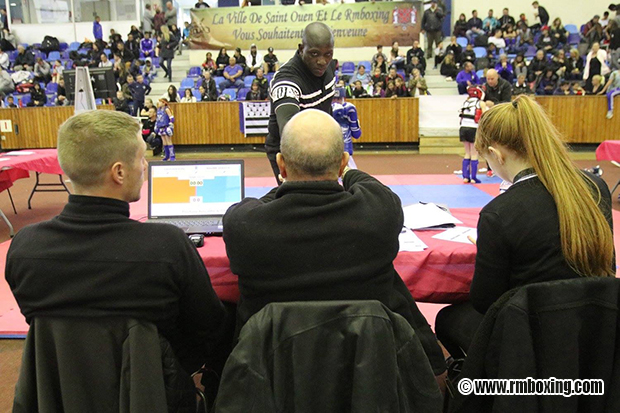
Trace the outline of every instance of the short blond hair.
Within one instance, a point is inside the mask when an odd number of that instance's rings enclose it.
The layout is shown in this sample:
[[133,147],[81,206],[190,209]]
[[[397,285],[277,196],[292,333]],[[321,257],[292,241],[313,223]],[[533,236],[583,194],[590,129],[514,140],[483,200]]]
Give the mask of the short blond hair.
[[57,145],[59,163],[64,172],[76,186],[87,188],[97,187],[103,183],[104,175],[115,162],[132,163],[139,148],[139,143],[137,136],[141,129],[140,123],[126,113],[106,110],[95,110],[72,116],[60,126]]

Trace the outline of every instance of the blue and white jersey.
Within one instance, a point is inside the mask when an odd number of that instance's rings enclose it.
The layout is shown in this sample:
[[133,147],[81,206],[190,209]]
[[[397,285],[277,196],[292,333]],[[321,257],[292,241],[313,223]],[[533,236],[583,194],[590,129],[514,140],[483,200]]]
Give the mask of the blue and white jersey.
[[156,125],[156,130],[158,134],[163,135],[161,134],[172,136],[173,131],[173,127],[174,117],[170,118],[166,111],[166,106],[161,108],[157,109]]
[[356,107],[353,104],[346,102],[342,104],[338,103],[332,103],[332,115],[340,126],[342,131],[345,151],[352,155],[353,151],[352,138],[358,139],[361,135],[361,130],[359,125]]

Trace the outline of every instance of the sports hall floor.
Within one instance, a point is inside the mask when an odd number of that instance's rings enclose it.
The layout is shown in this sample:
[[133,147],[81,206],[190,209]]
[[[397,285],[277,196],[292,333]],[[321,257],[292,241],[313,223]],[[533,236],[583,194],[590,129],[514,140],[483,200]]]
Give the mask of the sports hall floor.
[[[379,151],[357,151],[354,157],[359,168],[374,175],[405,175],[417,174],[430,175],[452,175],[454,170],[460,169],[461,157],[457,155],[419,155],[416,150],[395,152]],[[65,193],[36,193],[32,202],[33,210],[27,210],[27,200],[34,183],[34,177],[17,181],[11,191],[18,213],[14,215],[6,192],[0,193],[0,207],[7,215],[17,231],[26,225],[51,218],[60,212],[67,198]],[[21,358],[23,339],[5,339],[0,341],[0,413],[11,411],[13,397],[14,385],[17,380]],[[178,159],[220,158],[244,158],[246,177],[268,177],[272,176],[269,164],[264,154],[255,152],[249,153],[232,152],[218,153],[179,153]],[[589,168],[598,164],[604,169],[603,177],[611,189],[620,178],[620,168],[606,161],[596,162],[593,148],[580,148],[571,155],[580,168]],[[2,221],[0,224],[0,243],[10,239],[8,230]],[[428,187],[429,194],[433,193],[443,198],[453,196],[439,193],[442,189],[434,185]],[[620,211],[620,203],[617,196],[612,196],[614,209]],[[481,173],[483,184],[487,176]],[[42,179],[55,180],[50,176],[46,176]],[[463,202],[454,198],[454,202]],[[447,202],[449,207],[451,202]]]

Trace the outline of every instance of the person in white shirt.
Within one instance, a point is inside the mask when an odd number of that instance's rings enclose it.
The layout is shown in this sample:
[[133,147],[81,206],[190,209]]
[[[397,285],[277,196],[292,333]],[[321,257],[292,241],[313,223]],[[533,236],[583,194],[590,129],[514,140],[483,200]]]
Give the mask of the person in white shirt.
[[184,96],[181,100],[181,103],[196,103],[196,101],[197,101],[190,88],[186,88],[184,92]]
[[503,37],[502,30],[498,28],[495,32],[494,36],[489,37],[488,39],[488,43],[491,44],[491,43],[495,45],[498,50],[500,49],[504,49],[506,46],[505,40]]
[[0,68],[7,70],[9,67],[10,63],[8,54],[3,51],[0,48]]
[[263,58],[262,54],[257,50],[256,44],[252,44],[249,52],[246,58],[246,66],[249,74],[254,75],[257,69],[262,68]]
[[112,62],[108,59],[105,53],[102,53],[100,57],[101,59],[100,64],[99,62],[98,67],[111,67],[113,66]]

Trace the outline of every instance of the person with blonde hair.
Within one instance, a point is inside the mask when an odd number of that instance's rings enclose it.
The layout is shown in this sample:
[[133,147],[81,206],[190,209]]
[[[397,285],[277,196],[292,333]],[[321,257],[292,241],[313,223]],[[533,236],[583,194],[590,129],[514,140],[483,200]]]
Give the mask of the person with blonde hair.
[[158,46],[159,50],[160,64],[165,73],[165,77],[168,77],[171,82],[172,80],[172,71],[171,64],[174,57],[174,52],[178,44],[177,39],[173,36],[171,36],[170,31],[167,26],[161,26],[161,34]]
[[571,160],[561,135],[542,108],[530,97],[520,96],[512,102],[496,105],[481,116],[475,141],[475,148],[487,161],[497,176],[513,184],[505,192],[494,199],[482,209],[478,224],[477,255],[469,302],[446,307],[437,315],[436,330],[439,339],[451,353],[467,349],[478,326],[489,307],[506,292],[516,287],[534,283],[584,277],[615,277],[615,258],[610,192],[603,179],[578,169]]

